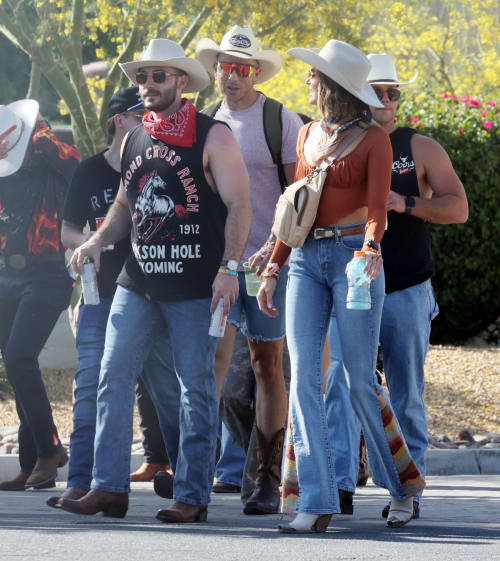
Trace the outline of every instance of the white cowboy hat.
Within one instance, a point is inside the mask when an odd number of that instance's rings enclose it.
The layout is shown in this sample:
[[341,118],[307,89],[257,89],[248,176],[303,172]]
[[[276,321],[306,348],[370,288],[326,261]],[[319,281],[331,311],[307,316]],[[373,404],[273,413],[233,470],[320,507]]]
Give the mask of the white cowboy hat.
[[12,125],[18,125],[6,138],[9,142],[8,147],[8,154],[6,158],[0,160],[0,177],[5,177],[16,173],[21,167],[36,123],[39,110],[39,105],[37,101],[28,99],[14,102],[6,106],[0,104],[0,132],[4,131]]
[[383,107],[367,80],[371,67],[371,63],[363,53],[351,45],[337,40],[331,40],[321,49],[293,48],[287,51],[287,54],[305,62],[329,77],[353,95],[368,105],[376,107]]
[[270,50],[259,51],[259,42],[255,37],[251,28],[242,28],[238,26],[234,26],[223,38],[219,47],[214,41],[207,38],[201,39],[197,44],[195,48],[196,57],[203,65],[208,72],[213,76],[213,65],[217,60],[218,54],[224,54],[243,59],[253,59],[257,61],[262,70],[256,82],[258,84],[265,82],[275,76],[281,70],[282,62],[280,55],[276,51]]
[[390,55],[386,53],[382,54],[368,54],[367,57],[372,64],[372,69],[368,77],[368,81],[373,85],[377,84],[382,85],[394,85],[400,87],[404,87],[414,83],[418,76],[418,71],[410,81],[404,82],[399,81],[397,74],[395,65]]
[[182,70],[188,75],[188,85],[184,88],[183,93],[192,93],[201,91],[209,85],[210,79],[200,62],[193,58],[187,57],[182,46],[175,42],[167,39],[153,39],[150,42],[140,61],[136,61],[120,64],[122,70],[134,85],[138,86],[135,75],[140,68],[164,66],[168,66]]

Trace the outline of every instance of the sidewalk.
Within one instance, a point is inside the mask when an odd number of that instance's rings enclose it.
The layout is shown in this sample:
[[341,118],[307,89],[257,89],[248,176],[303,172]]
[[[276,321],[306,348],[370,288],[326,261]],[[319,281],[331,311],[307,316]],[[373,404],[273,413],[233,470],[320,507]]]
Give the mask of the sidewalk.
[[360,489],[356,496],[354,516],[335,515],[326,534],[302,536],[284,536],[275,530],[281,519],[292,520],[291,516],[276,515],[259,517],[243,515],[239,497],[232,495],[214,495],[206,523],[169,525],[158,522],[154,517],[158,509],[170,504],[153,493],[152,484],[133,484],[130,509],[124,520],[77,516],[46,507],[45,500],[59,490],[0,493],[0,558],[19,561],[29,560],[136,561],[162,560],[177,561],[204,560],[231,561],[360,560],[451,561],[500,560],[500,476],[469,476],[429,477],[421,510],[421,518],[400,529],[389,529],[379,513],[387,500],[387,493],[372,485]]

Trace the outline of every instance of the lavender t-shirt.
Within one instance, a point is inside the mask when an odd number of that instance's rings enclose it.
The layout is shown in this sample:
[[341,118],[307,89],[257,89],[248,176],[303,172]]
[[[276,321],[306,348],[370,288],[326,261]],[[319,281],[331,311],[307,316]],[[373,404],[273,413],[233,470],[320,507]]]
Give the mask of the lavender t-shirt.
[[[237,141],[245,162],[250,178],[250,189],[252,220],[248,241],[244,250],[241,263],[248,261],[248,258],[263,246],[270,234],[276,204],[281,192],[276,163],[274,164],[266,141],[263,122],[263,111],[265,96],[260,94],[258,99],[249,109],[230,111],[224,101],[213,118],[226,122],[230,127]],[[296,163],[296,145],[298,133],[303,124],[300,118],[284,106],[282,114],[282,164]]]

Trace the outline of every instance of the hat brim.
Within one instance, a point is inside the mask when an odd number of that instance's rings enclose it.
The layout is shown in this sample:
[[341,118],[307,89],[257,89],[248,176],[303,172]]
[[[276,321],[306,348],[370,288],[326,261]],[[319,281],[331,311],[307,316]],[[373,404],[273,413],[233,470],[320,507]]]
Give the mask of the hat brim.
[[392,85],[397,86],[400,88],[405,87],[412,84],[417,80],[418,76],[418,71],[409,82],[400,82],[388,80],[373,80],[369,82],[372,85]]
[[186,57],[178,57],[165,60],[154,60],[134,61],[127,63],[120,63],[120,67],[134,85],[139,86],[134,76],[140,68],[151,67],[158,67],[167,66],[183,70],[188,75],[188,82],[182,93],[195,93],[203,90],[210,84],[210,79],[203,65],[197,59]]
[[326,75],[353,95],[365,103],[371,106],[380,108],[384,107],[377,97],[370,84],[367,81],[359,91],[354,88],[348,81],[333,65],[329,63],[319,55],[319,49],[293,48],[287,51],[287,54],[304,62]]
[[251,59],[258,61],[261,71],[255,83],[260,84],[269,80],[280,72],[282,65],[282,61],[281,57],[276,51],[270,50],[261,51],[253,55],[236,50],[223,50],[212,40],[206,38],[198,41],[195,50],[196,57],[204,67],[209,74],[213,76],[213,65],[217,60],[218,54],[223,54],[245,60]]
[[8,153],[7,158],[0,160],[0,177],[6,177],[15,173],[21,168],[25,157],[28,145],[31,140],[34,128],[36,123],[39,110],[39,105],[37,101],[33,100],[21,100],[12,103],[7,106],[11,111],[21,118],[24,123],[24,129],[17,143]]

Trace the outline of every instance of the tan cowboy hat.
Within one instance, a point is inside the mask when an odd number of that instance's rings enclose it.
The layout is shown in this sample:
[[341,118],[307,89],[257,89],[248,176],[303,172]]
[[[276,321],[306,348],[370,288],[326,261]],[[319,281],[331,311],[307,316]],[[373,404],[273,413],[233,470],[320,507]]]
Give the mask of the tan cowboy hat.
[[16,173],[22,166],[28,145],[31,139],[39,111],[39,105],[37,101],[28,99],[14,102],[6,106],[0,104],[0,132],[4,131],[12,125],[17,125],[15,129],[5,138],[9,141],[7,158],[0,159],[0,177],[5,177]]
[[280,55],[276,51],[270,50],[259,51],[259,42],[255,37],[251,28],[242,28],[238,26],[234,26],[223,38],[219,47],[214,41],[207,38],[201,39],[197,44],[195,48],[196,57],[203,65],[208,72],[213,76],[213,65],[217,60],[218,54],[224,54],[243,59],[253,59],[257,61],[262,70],[256,82],[258,84],[265,82],[275,76],[281,70],[282,62]]
[[353,95],[368,105],[376,107],[383,107],[367,80],[371,67],[371,63],[363,53],[351,45],[337,40],[331,40],[321,49],[293,48],[287,51],[289,55],[301,60],[326,75]]
[[188,75],[188,85],[184,88],[183,93],[192,93],[201,91],[209,85],[210,79],[200,62],[193,58],[187,57],[182,46],[175,42],[167,39],[152,39],[142,56],[141,60],[120,64],[122,70],[134,85],[139,86],[134,76],[140,68],[164,66],[168,66],[182,70]]
[[377,84],[380,85],[394,85],[400,87],[404,87],[414,83],[418,76],[418,71],[410,81],[404,82],[399,81],[395,65],[390,55],[386,53],[382,54],[368,54],[367,57],[370,61],[372,65],[372,69],[368,77],[368,81],[373,85]]

